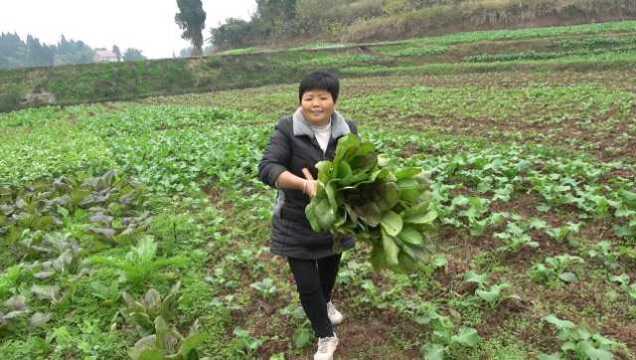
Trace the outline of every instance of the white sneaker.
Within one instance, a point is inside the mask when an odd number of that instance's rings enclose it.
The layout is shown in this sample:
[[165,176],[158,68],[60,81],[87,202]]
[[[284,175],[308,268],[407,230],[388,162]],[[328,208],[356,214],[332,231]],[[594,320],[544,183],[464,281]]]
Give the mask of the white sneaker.
[[328,317],[332,325],[337,325],[341,323],[343,321],[344,317],[336,308],[330,300],[327,304],[327,309]]
[[337,347],[339,341],[335,332],[334,331],[334,336],[331,337],[319,338],[318,343],[318,347],[317,351],[314,355],[314,360],[333,360],[333,355]]

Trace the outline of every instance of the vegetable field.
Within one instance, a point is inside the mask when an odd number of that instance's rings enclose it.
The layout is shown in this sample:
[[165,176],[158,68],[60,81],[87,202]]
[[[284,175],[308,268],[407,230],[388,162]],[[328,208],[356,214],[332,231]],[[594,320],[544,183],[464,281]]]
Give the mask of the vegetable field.
[[[636,91],[633,59],[635,28],[619,23],[605,31],[510,33],[500,31],[414,41],[382,50],[407,58],[415,54],[427,58],[383,76],[378,65],[350,64],[349,70],[366,76],[343,80],[338,110],[358,123],[361,135],[396,168],[420,168],[430,180],[428,212],[436,212],[435,227],[421,240],[433,249],[415,273],[375,271],[370,262],[371,246],[362,242],[344,257],[333,300],[347,318],[337,329],[341,340],[336,359],[636,359]],[[146,99],[136,102],[28,109],[0,116],[0,359],[194,359],[307,359],[313,352],[314,338],[299,302],[287,263],[267,250],[275,193],[257,180],[256,167],[278,117],[295,110],[297,84],[280,84],[265,87]],[[468,47],[482,44],[490,53],[477,55]],[[567,36],[568,44],[551,47],[556,36]],[[545,48],[528,53],[528,41]],[[462,42],[464,47],[450,54],[446,48]]]

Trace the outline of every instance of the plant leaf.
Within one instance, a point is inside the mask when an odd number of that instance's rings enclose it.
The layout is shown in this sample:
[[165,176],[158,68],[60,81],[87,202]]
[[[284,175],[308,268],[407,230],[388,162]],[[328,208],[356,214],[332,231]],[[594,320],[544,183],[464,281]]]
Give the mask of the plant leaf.
[[565,329],[571,329],[575,328],[575,324],[572,322],[567,320],[563,320],[559,319],[556,315],[552,314],[551,314],[544,317],[543,320],[555,326],[558,330]]
[[464,274],[464,281],[470,283],[475,283],[479,285],[480,287],[484,285],[487,282],[488,278],[488,274],[479,274],[473,271],[469,271]]
[[577,275],[572,272],[564,272],[558,275],[559,279],[560,279],[565,282],[570,283],[577,282],[578,280]]
[[151,335],[142,338],[136,342],[132,348],[127,351],[132,360],[163,360],[163,352],[156,347],[157,341],[156,335]]
[[31,327],[40,327],[47,323],[52,318],[52,314],[50,313],[45,313],[37,312],[30,317],[29,323]]
[[444,360],[444,356],[446,352],[446,347],[443,346],[439,344],[434,343],[431,343],[427,344],[423,347],[424,357],[427,360]]
[[404,226],[402,230],[398,235],[399,239],[404,242],[416,246],[422,246],[424,243],[424,239],[422,235],[415,227],[409,226]]
[[481,338],[475,329],[471,328],[462,328],[457,335],[451,336],[451,342],[460,344],[467,347],[474,347],[481,342]]
[[385,232],[389,235],[394,237],[398,235],[402,231],[403,225],[403,221],[400,215],[393,211],[389,211],[385,213],[380,222],[380,224]]
[[385,251],[387,263],[390,265],[398,265],[398,257],[399,249],[392,237],[383,231],[382,234],[382,242],[384,251]]
[[5,306],[10,309],[16,311],[25,310],[26,308],[26,299],[24,296],[20,295],[15,295],[9,299],[5,302]]
[[51,302],[56,302],[60,290],[59,286],[55,285],[51,286],[47,286],[33,285],[31,289],[32,293],[36,295],[38,298],[53,301]]

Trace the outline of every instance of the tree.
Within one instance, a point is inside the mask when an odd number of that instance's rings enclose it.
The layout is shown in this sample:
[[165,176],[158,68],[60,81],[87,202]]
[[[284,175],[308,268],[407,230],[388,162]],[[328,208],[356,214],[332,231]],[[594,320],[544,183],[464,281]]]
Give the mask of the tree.
[[120,61],[122,57],[120,49],[117,45],[113,45],[112,52],[116,55],[118,63]]
[[123,56],[123,60],[126,61],[134,61],[145,60],[146,58],[142,53],[142,51],[134,48],[128,48],[125,52]]
[[235,18],[228,18],[225,23],[217,28],[211,29],[212,43],[215,48],[220,49],[226,49],[243,47],[250,44],[252,37],[257,37],[254,27],[252,22],[248,22],[244,20]]
[[[260,22],[263,29],[269,37],[275,37],[281,35],[290,35],[293,31],[293,26],[296,15],[296,6],[297,0],[256,0],[257,6],[256,18],[256,22]],[[321,11],[325,11],[324,7]]]
[[22,65],[29,67],[48,66],[52,66],[54,62],[54,51],[45,44],[41,44],[38,39],[28,34],[26,45],[26,52],[24,60]]
[[188,47],[188,48],[181,49],[179,53],[179,57],[182,58],[187,58],[192,56],[193,49],[192,47]]
[[25,53],[26,53],[26,46],[25,44],[16,33],[2,33],[0,36],[0,68],[7,69],[23,66]]
[[60,42],[58,42],[55,53],[54,65],[77,64],[82,64],[93,63],[95,58],[95,51],[89,46],[82,41],[67,40],[62,34]]
[[182,38],[186,40],[190,40],[193,46],[192,56],[201,56],[203,40],[202,31],[205,25],[206,14],[202,7],[202,3],[201,0],[177,0],[177,4],[180,12],[176,14],[175,19],[176,23],[183,31]]

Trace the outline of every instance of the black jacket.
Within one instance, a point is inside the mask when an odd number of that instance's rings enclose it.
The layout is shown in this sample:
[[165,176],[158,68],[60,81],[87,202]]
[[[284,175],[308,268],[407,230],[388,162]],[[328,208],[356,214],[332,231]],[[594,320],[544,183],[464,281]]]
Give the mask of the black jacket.
[[[322,160],[330,160],[334,158],[338,139],[351,132],[357,135],[357,128],[354,123],[346,120],[336,111],[333,115],[331,121],[331,136],[325,154],[321,149],[315,137],[311,128],[299,109],[291,116],[282,118],[276,126],[274,133],[259,165],[259,179],[269,185],[275,188],[275,182],[280,174],[287,170],[303,179],[302,169],[307,168],[317,179],[317,170],[314,165]],[[314,232],[305,216],[305,208],[311,199],[301,191],[288,189],[279,189],[277,202],[274,209],[271,252],[282,256],[306,259],[315,259],[333,255],[333,236],[329,233],[320,233]],[[354,246],[354,238],[348,238],[342,241],[343,250]]]

